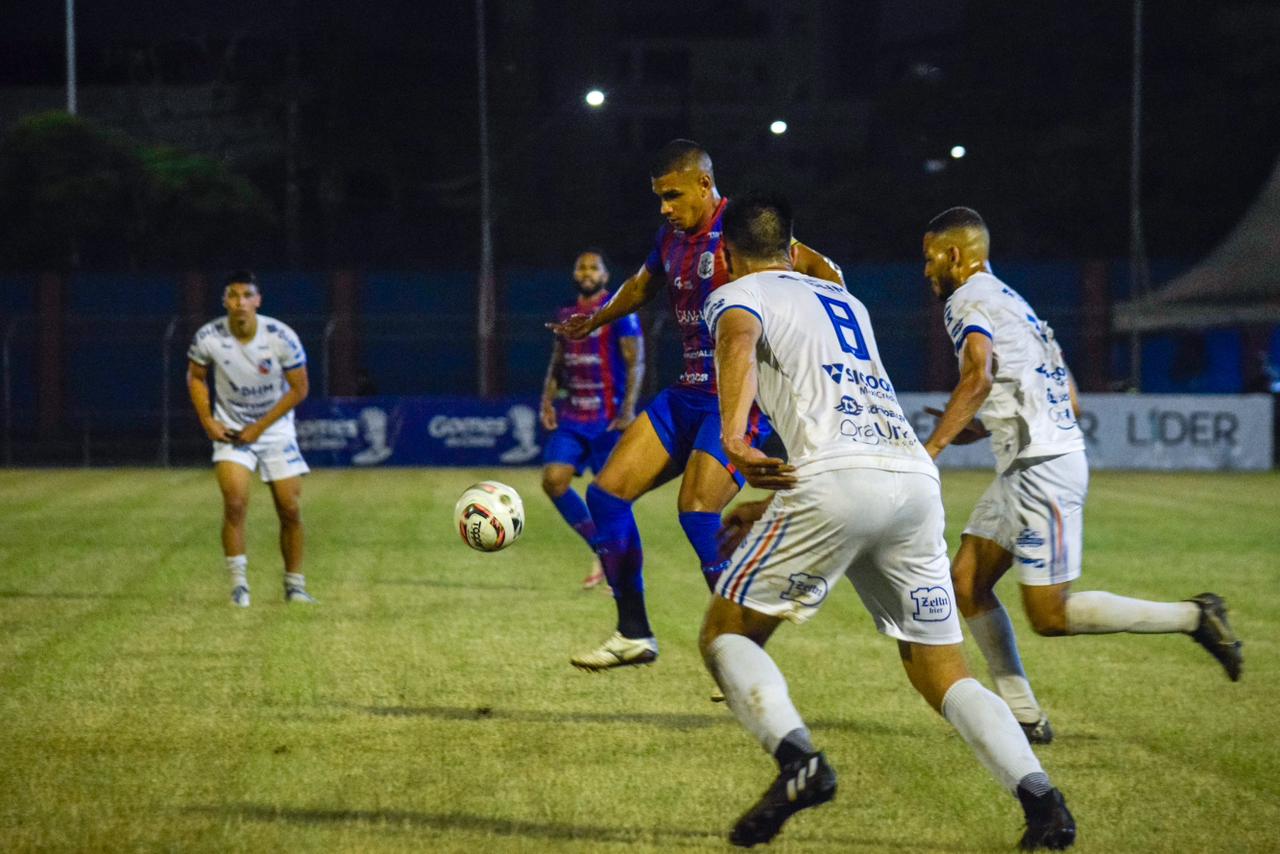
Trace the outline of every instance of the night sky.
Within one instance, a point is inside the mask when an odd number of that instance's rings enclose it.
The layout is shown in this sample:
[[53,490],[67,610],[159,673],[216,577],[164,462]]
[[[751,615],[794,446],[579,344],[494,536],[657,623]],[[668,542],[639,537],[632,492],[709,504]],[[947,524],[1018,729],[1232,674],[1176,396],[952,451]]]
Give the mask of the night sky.
[[[600,245],[629,264],[640,260],[659,220],[647,177],[648,154],[668,137],[692,136],[711,149],[721,189],[781,185],[796,201],[799,232],[842,262],[915,259],[921,224],[943,207],[968,203],[991,221],[997,255],[1031,258],[1123,258],[1128,251],[1131,4],[1114,0],[1025,4],[978,0],[711,2],[488,0],[495,234],[500,267],[560,265],[582,244]],[[82,115],[150,143],[167,142],[216,157],[257,186],[277,214],[255,247],[265,266],[473,267],[479,250],[475,7],[471,2],[81,3],[78,28]],[[1271,171],[1280,148],[1280,8],[1273,2],[1227,2],[1212,4],[1146,3],[1143,200],[1151,256],[1195,261],[1229,232]],[[7,9],[0,33],[0,134],[34,101],[59,106],[63,79],[62,5],[48,2]],[[299,242],[291,259],[285,235],[287,152],[298,167]],[[80,260],[85,267],[119,268],[125,261],[103,240]],[[609,93],[604,108],[592,112],[580,100],[591,84]],[[298,103],[298,137],[290,144],[286,116],[291,98]],[[766,130],[774,117],[788,120],[789,133],[776,138]],[[157,111],[155,91],[182,92]],[[962,161],[948,156],[956,143],[967,149]]]

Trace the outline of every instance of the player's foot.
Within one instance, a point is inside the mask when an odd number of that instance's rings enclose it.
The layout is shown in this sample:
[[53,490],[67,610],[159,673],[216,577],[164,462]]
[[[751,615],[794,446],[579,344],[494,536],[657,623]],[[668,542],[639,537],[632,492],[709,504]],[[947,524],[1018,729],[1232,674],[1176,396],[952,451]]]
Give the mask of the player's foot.
[[1041,716],[1038,721],[1031,723],[1018,722],[1030,744],[1046,745],[1052,743],[1054,736],[1054,732],[1046,716]]
[[248,587],[243,585],[239,585],[234,587],[231,593],[231,601],[233,605],[242,608],[246,608],[250,606],[250,592]]
[[1042,848],[1061,850],[1071,847],[1076,839],[1076,824],[1060,791],[1055,788],[1040,796],[1032,795],[1024,789],[1020,788],[1016,792],[1025,813],[1027,827],[1019,843],[1020,850],[1030,851]]
[[317,602],[304,588],[285,584],[285,599],[287,603],[294,604],[317,604]]
[[582,580],[581,585],[584,590],[594,588],[605,582],[606,578],[600,559],[596,558],[593,563],[591,570],[586,577]]
[[828,802],[836,795],[837,783],[835,773],[821,752],[815,752],[782,768],[778,777],[754,806],[738,819],[728,839],[735,845],[747,848],[770,841],[777,835],[786,821],[796,812]]
[[656,639],[652,637],[642,638],[626,638],[620,632],[616,632],[597,649],[577,654],[571,658],[571,663],[582,670],[599,671],[619,667],[649,664],[655,661],[658,655]]
[[1193,597],[1189,600],[1197,605],[1201,611],[1199,625],[1191,634],[1192,638],[1203,647],[1221,664],[1232,681],[1237,681],[1241,678],[1243,661],[1242,642],[1236,638],[1228,622],[1227,616],[1228,610],[1224,600],[1215,594],[1206,592]]

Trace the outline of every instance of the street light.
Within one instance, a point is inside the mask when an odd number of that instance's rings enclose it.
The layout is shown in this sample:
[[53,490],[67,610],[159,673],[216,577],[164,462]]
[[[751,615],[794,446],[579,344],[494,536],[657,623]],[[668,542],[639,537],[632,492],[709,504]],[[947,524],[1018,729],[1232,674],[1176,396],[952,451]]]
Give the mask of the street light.
[[787,122],[781,119],[773,121],[770,125],[770,131],[776,135],[781,135],[787,132],[788,128]]
[[598,108],[602,106],[606,100],[604,92],[598,89],[592,89],[585,94],[585,102],[590,106],[594,108]]
[[950,156],[954,159],[960,159],[966,156],[967,151],[964,145],[955,145],[950,150]]

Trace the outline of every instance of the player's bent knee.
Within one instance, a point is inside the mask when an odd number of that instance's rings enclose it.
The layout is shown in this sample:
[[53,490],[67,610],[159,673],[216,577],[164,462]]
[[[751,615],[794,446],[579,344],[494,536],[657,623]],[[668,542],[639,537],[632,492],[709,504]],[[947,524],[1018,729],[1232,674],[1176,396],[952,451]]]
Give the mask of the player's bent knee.
[[1027,617],[1034,631],[1039,635],[1049,637],[1068,635],[1068,628],[1066,622],[1065,610],[1046,607],[1028,607],[1027,612]]
[[247,514],[247,507],[248,503],[247,499],[236,497],[224,497],[224,519],[228,522],[236,524],[243,522]]
[[572,479],[558,472],[544,471],[542,481],[542,488],[545,494],[550,498],[555,499],[560,497],[566,493],[569,488]]

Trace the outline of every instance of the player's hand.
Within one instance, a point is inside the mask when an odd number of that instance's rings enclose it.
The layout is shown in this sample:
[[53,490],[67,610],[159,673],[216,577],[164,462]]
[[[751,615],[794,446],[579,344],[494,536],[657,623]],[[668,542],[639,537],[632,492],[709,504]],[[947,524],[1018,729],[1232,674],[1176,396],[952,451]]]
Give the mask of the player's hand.
[[753,487],[772,490],[783,490],[793,488],[799,481],[794,474],[795,467],[778,458],[769,457],[761,451],[751,446],[741,437],[723,439],[723,445],[730,463],[742,474]]
[[608,425],[608,430],[621,432],[626,430],[636,419],[636,414],[632,411],[620,411]]
[[748,534],[753,524],[761,518],[772,500],[772,496],[765,499],[740,503],[724,515],[720,529],[717,533],[717,546],[719,560],[727,559],[738,547]]
[[577,314],[575,313],[561,323],[549,322],[545,324],[546,328],[558,335],[571,340],[579,340],[587,337],[594,329],[593,319],[594,315]]
[[215,442],[229,443],[233,441],[234,431],[215,419],[211,419],[202,425],[208,437]]
[[540,410],[540,418],[542,426],[548,431],[553,431],[557,429],[558,425],[558,418],[553,403],[547,400],[542,400]]
[[[974,418],[969,423],[949,444],[960,445],[967,445],[981,440],[990,436],[990,432],[979,418]],[[925,407],[924,412],[937,418],[941,418],[945,412],[932,407]],[[936,457],[937,453],[930,455]]]
[[241,445],[250,445],[257,441],[261,436],[265,429],[260,423],[256,422],[239,430],[235,438],[235,443]]

